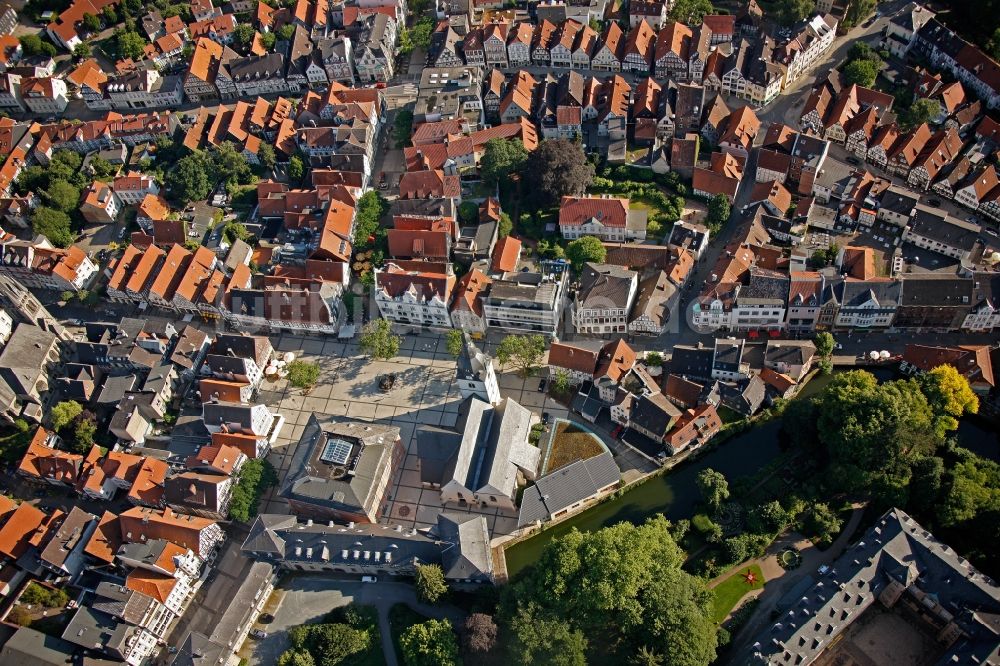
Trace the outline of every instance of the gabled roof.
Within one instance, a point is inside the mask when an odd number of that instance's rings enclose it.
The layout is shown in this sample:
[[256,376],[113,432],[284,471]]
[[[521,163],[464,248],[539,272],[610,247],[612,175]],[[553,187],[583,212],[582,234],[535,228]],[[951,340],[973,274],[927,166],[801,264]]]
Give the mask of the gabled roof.
[[607,227],[625,228],[628,220],[629,202],[626,198],[603,197],[580,197],[564,196],[560,204],[559,226],[578,226],[595,221]]

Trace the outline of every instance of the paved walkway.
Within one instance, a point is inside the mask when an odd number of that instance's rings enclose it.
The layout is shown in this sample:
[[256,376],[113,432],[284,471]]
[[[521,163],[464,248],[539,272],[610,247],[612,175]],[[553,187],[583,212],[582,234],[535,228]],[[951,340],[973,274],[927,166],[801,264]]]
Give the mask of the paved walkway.
[[[794,532],[783,535],[770,546],[765,556],[741,564],[739,568],[755,563],[759,564],[766,580],[765,589],[767,594],[762,594],[761,601],[738,635],[739,639],[734,645],[730,653],[734,655],[741,654],[763,629],[767,625],[771,623],[770,614],[784,594],[804,578],[813,574],[820,566],[832,564],[847,547],[863,516],[865,507],[861,504],[855,504],[853,513],[838,538],[825,551],[821,551],[800,534]],[[794,546],[802,556],[802,563],[797,569],[785,570],[778,562],[778,555],[788,546]],[[709,582],[709,586],[713,585],[718,579]]]
[[289,579],[275,590],[275,596],[280,595],[280,601],[275,605],[272,600],[264,607],[275,616],[271,623],[258,626],[269,633],[265,640],[247,642],[253,651],[248,653],[241,651],[240,656],[248,656],[252,665],[269,666],[277,662],[277,658],[288,646],[288,629],[318,620],[331,610],[352,603],[374,606],[377,610],[382,647],[387,666],[397,666],[398,662],[393,645],[388,611],[397,603],[404,603],[423,615],[436,619],[447,619],[457,625],[463,621],[465,615],[458,608],[449,605],[431,606],[418,601],[414,587],[407,583],[386,581],[370,584],[328,576],[307,576]]

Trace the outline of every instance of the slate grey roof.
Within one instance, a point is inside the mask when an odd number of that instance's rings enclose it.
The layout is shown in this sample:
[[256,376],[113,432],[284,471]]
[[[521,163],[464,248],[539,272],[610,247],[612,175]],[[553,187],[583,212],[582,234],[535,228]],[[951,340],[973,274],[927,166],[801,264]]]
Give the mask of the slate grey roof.
[[216,363],[227,357],[242,359],[253,359],[258,366],[263,368],[271,349],[270,341],[266,337],[219,333],[216,337],[215,341],[210,349],[207,361],[214,371]]
[[977,571],[970,563],[899,509],[891,509],[832,565],[830,573],[802,589],[791,601],[791,606],[779,609],[785,614],[758,636],[753,645],[732,662],[743,664],[808,664],[816,659],[893,584],[904,587],[903,597],[943,623],[954,620],[964,634],[946,649],[936,664],[994,664],[1000,656],[1000,638],[996,629],[996,619],[1000,611],[1000,589],[994,581]]
[[75,663],[72,656],[76,649],[74,645],[60,638],[48,635],[29,628],[19,628],[7,641],[0,650],[0,664],[16,664],[20,666],[57,666],[70,665]]
[[943,306],[956,307],[971,306],[973,297],[974,279],[957,276],[926,277],[910,274],[903,276],[899,306]]
[[79,546],[81,547],[96,526],[96,516],[85,511],[79,507],[73,506],[69,513],[54,535],[42,551],[39,557],[43,561],[57,567],[62,567],[73,551]]
[[898,306],[901,289],[900,282],[893,280],[845,280],[840,286],[840,295],[839,299],[843,307],[858,307],[874,297],[881,309],[893,309]]
[[627,309],[631,303],[629,297],[632,292],[632,286],[637,279],[637,273],[619,266],[587,262],[580,278],[580,285],[576,293],[577,307],[583,309]]
[[225,663],[231,653],[229,648],[210,639],[203,634],[196,632],[189,632],[182,643],[178,647],[178,651],[171,662],[171,666],[215,666]]
[[448,546],[438,537],[433,537],[421,531],[388,525],[374,524],[357,524],[353,529],[341,524],[317,522],[310,525],[306,522],[298,522],[294,516],[261,514],[255,521],[241,549],[245,555],[292,565],[296,563],[337,564],[342,563],[356,566],[405,571],[417,563],[442,563],[442,552]]
[[593,496],[600,490],[620,481],[620,471],[611,454],[606,451],[596,456],[571,463],[537,480],[535,484],[525,489],[522,499],[518,522],[518,527],[550,519],[555,514]]
[[804,365],[812,359],[816,352],[814,343],[807,340],[803,341],[785,340],[767,340],[765,354],[765,363],[786,363],[792,365]]
[[709,379],[711,376],[714,352],[712,348],[704,347],[700,346],[676,345],[672,348],[670,361],[668,365],[669,373],[697,379]]
[[647,431],[661,436],[666,433],[670,422],[681,415],[680,410],[675,406],[661,393],[644,394],[637,399],[629,420]]
[[463,514],[443,513],[438,515],[436,534],[443,543],[441,555],[443,569],[446,578],[454,580],[492,580],[493,565],[488,527],[484,516],[476,514]]
[[421,482],[441,485],[447,481],[449,470],[453,465],[462,441],[462,434],[449,429],[428,425],[419,425],[416,431],[416,452],[420,462],[420,476]]
[[715,341],[715,347],[712,365],[713,369],[728,372],[737,372],[741,363],[744,347],[744,340],[732,338],[717,338]]
[[252,411],[255,405],[232,402],[205,402],[203,406],[203,419],[206,424],[238,424],[244,428],[249,429],[252,424]]
[[908,224],[909,231],[914,234],[963,251],[971,251],[978,240],[981,229],[979,225],[963,221],[952,217],[936,209],[918,205]]
[[629,318],[630,323],[635,320],[644,316],[648,318],[657,326],[662,328],[669,318],[670,312],[666,307],[669,302],[677,293],[677,288],[670,280],[668,274],[664,271],[660,271],[643,279],[639,284],[637,296]]
[[33,393],[35,387],[45,375],[43,361],[45,355],[57,340],[57,336],[36,326],[22,323],[17,325],[0,354],[0,380],[6,383],[16,395],[27,395]]
[[115,580],[103,580],[95,587],[96,597],[90,605],[92,609],[121,619],[128,623],[137,625],[154,610],[159,602],[145,595],[125,587],[125,581],[121,579]]
[[[374,508],[369,505],[378,500],[371,492],[372,485],[382,476],[382,470],[391,463],[393,450],[399,437],[399,429],[391,426],[351,421],[321,423],[313,413],[309,419],[299,441],[280,496],[329,508],[354,511],[360,508],[367,512]],[[344,474],[344,468],[320,460],[327,442],[333,439],[341,439],[353,445],[352,460],[348,465],[354,465],[354,474]]]
[[753,375],[748,379],[742,380],[734,384],[722,383],[722,402],[728,407],[746,416],[754,414],[762,405],[766,397],[767,384],[757,375]]
[[138,381],[138,377],[134,374],[127,375],[110,376],[106,378],[103,386],[94,400],[100,404],[110,405],[119,403],[126,394],[134,389]]
[[787,275],[773,271],[751,267],[748,283],[740,289],[737,299],[737,305],[764,305],[773,304],[783,306],[787,301],[790,281]]
[[127,643],[133,640],[135,635],[141,631],[138,627],[119,621],[109,615],[86,606],[82,606],[75,613],[62,634],[63,639],[71,643],[86,649],[108,651],[108,656],[114,656],[116,652],[124,652],[128,650]]

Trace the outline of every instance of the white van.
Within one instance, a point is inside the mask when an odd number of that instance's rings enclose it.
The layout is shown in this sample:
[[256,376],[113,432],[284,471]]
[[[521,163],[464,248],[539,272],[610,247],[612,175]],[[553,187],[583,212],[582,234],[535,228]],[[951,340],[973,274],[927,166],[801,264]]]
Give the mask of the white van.
[[364,583],[377,583],[378,580],[377,576],[367,575],[366,575],[362,577],[361,582]]

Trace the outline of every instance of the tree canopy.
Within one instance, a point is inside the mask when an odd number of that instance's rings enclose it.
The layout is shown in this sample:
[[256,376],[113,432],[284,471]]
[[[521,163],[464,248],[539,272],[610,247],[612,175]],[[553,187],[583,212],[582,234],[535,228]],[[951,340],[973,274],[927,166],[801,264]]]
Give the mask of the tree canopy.
[[521,139],[515,139],[493,138],[486,143],[480,165],[480,172],[482,180],[489,184],[499,184],[503,187],[509,186],[512,175],[521,171],[529,157]]
[[502,365],[512,364],[523,378],[532,374],[540,363],[546,349],[545,337],[538,335],[518,335],[512,334],[504,337],[498,346],[496,356]]
[[955,430],[958,426],[958,420],[962,415],[978,413],[979,400],[965,379],[954,366],[945,364],[934,368],[920,377],[920,385],[936,416],[939,435],[943,435],[945,431]]
[[83,410],[81,404],[72,400],[59,402],[50,409],[50,419],[52,427],[57,432],[64,429],[80,415]]
[[583,236],[570,242],[566,248],[566,255],[572,265],[574,270],[578,272],[582,270],[584,264],[588,262],[601,263],[606,259],[607,251],[604,245],[597,237],[591,236]]
[[287,368],[289,384],[297,388],[308,389],[315,386],[319,378],[320,372],[320,368],[317,363],[308,361],[301,359],[296,359],[288,364]]
[[75,238],[71,230],[70,218],[65,212],[44,206],[40,206],[32,212],[32,228],[34,233],[44,235],[57,247],[66,248],[73,244]]
[[182,158],[176,162],[166,176],[166,184],[174,198],[184,205],[193,201],[206,199],[210,193],[212,184],[208,175],[211,168],[205,155],[200,153],[193,153]]
[[877,63],[867,60],[856,60],[849,62],[842,70],[846,84],[855,84],[862,87],[871,88],[877,77],[879,70]]
[[400,338],[392,332],[390,323],[386,320],[381,318],[371,320],[362,330],[359,339],[359,347],[371,360],[388,360],[392,358],[399,352]]
[[440,565],[432,564],[418,565],[416,568],[415,585],[417,594],[421,601],[432,604],[436,603],[448,590],[443,571]]
[[815,10],[815,3],[811,0],[779,0],[777,4],[777,13],[779,22],[784,25],[790,26],[807,17]]
[[538,206],[558,205],[564,195],[582,195],[591,184],[595,173],[593,165],[588,161],[580,146],[570,141],[558,139],[544,141],[529,156],[521,173],[529,176],[533,185],[528,195]]
[[710,468],[706,468],[699,473],[696,480],[697,485],[702,496],[706,503],[715,510],[719,509],[724,501],[729,498],[730,494],[728,482],[725,476],[719,472]]
[[229,517],[235,521],[248,522],[257,515],[257,508],[261,497],[266,489],[277,484],[278,479],[277,474],[270,462],[265,459],[247,460],[240,469],[237,480],[233,490],[229,508]]
[[701,25],[704,15],[711,14],[715,11],[710,0],[677,0],[673,5],[669,13],[669,18],[675,21],[691,25]]
[[521,664],[538,663],[583,664],[587,646],[585,636],[600,637],[601,649],[613,655],[613,662],[621,663],[636,655],[642,647],[670,656],[670,663],[686,666],[705,666],[715,658],[716,627],[710,616],[711,593],[705,588],[704,582],[680,569],[686,554],[675,544],[667,519],[658,516],[639,526],[624,522],[595,532],[581,533],[575,529],[547,545],[536,566],[506,590],[504,617],[513,637],[515,660]]
[[406,629],[400,637],[400,645],[405,666],[447,666],[459,663],[459,654],[457,641],[449,621],[432,619],[422,623],[415,624]]
[[47,201],[57,210],[68,213],[78,208],[80,201],[80,190],[64,180],[59,179],[57,180],[52,180],[44,194]]
[[460,356],[465,345],[463,331],[458,329],[451,329],[446,334],[446,347],[449,354],[456,358]]
[[723,194],[715,194],[708,202],[708,211],[706,219],[706,225],[713,234],[717,233],[728,220],[731,213],[731,206],[728,198]]

